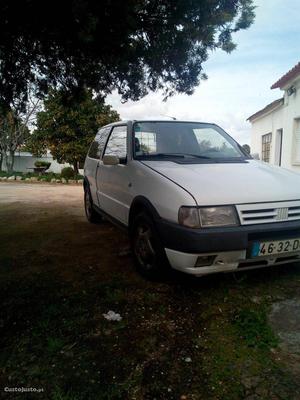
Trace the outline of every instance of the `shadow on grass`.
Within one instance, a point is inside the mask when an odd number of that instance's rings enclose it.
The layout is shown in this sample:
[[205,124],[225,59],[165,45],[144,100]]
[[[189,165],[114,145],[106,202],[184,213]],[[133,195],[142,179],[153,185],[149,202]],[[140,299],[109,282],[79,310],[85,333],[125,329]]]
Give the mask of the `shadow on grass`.
[[[44,387],[42,399],[95,399],[114,399],[149,398],[168,399],[178,398],[174,393],[208,399],[239,399],[246,395],[245,382],[252,379],[265,395],[259,397],[266,400],[275,390],[284,390],[287,395],[296,390],[294,385],[273,361],[269,350],[277,345],[268,329],[265,315],[267,303],[291,289],[291,282],[299,273],[299,266],[289,266],[284,269],[244,272],[236,276],[231,274],[210,276],[198,279],[175,273],[162,282],[147,282],[141,279],[133,281],[115,273],[108,279],[77,287],[61,280],[58,274],[46,272],[29,276],[21,280],[2,281],[0,295],[1,313],[0,362],[2,373],[2,386]],[[102,314],[111,309],[120,313],[123,321],[115,323],[105,320]],[[260,304],[251,301],[252,296],[260,296]],[[16,393],[16,399],[25,397]]]

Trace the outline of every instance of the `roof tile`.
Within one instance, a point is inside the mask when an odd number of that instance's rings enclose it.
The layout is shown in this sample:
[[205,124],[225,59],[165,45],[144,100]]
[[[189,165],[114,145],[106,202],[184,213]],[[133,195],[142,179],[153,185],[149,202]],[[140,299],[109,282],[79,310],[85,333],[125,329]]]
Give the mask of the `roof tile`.
[[280,89],[286,85],[289,81],[293,79],[298,75],[300,74],[300,62],[297,64],[290,70],[278,80],[271,86],[271,89],[280,88]]
[[247,121],[249,120],[250,121],[274,109],[283,104],[284,100],[283,97],[272,102],[266,106],[262,109],[258,111],[254,114],[250,116],[247,120]]

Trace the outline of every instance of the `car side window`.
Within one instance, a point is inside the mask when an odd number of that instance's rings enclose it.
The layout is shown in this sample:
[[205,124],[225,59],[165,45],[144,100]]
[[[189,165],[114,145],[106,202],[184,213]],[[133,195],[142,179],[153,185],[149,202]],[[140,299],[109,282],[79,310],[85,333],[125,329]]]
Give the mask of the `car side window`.
[[127,154],[127,126],[117,126],[115,127],[114,127],[112,132],[109,138],[107,145],[105,149],[104,155],[114,155],[121,159],[122,159],[126,158]]
[[91,145],[88,154],[89,158],[100,159],[108,136],[111,128],[107,127],[109,128],[104,128],[100,129]]

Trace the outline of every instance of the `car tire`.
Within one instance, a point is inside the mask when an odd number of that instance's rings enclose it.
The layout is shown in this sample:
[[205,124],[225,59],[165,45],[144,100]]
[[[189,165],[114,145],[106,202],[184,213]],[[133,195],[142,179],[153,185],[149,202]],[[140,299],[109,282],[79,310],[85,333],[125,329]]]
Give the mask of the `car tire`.
[[169,264],[163,247],[160,241],[158,233],[153,220],[149,214],[142,212],[135,217],[130,228],[130,238],[132,254],[133,255],[136,267],[139,273],[146,278],[151,280],[155,280],[164,276],[169,268]]
[[95,210],[93,207],[93,203],[91,194],[89,188],[86,186],[84,189],[84,204],[85,212],[87,220],[91,223],[100,223],[103,219]]

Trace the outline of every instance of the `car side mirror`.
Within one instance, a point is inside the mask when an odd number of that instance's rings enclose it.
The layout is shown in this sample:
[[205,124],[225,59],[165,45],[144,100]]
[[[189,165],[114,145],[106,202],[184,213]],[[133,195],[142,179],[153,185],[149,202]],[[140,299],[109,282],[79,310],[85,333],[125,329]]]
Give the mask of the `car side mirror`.
[[103,158],[103,164],[106,165],[117,165],[120,163],[120,159],[117,156],[113,155],[104,155]]

